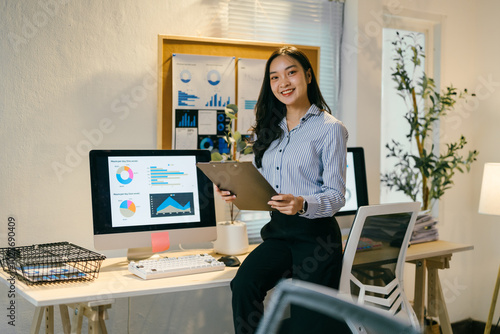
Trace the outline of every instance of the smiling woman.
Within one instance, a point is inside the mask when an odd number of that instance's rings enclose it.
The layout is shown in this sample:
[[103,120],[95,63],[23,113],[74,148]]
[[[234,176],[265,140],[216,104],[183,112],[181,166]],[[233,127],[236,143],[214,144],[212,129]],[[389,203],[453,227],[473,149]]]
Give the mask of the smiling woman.
[[[286,113],[287,118],[298,119],[306,113],[312,103],[322,110],[331,111],[322,95],[310,62],[306,55],[295,47],[285,46],[273,53],[268,61],[260,95],[256,107],[256,125],[254,129],[257,139],[253,147],[255,155],[255,161],[258,168],[262,167],[262,155],[272,141],[278,138],[283,132],[276,126]],[[290,89],[298,89],[293,99],[289,98],[291,94]],[[286,96],[282,95],[283,91],[286,91]]]
[[283,55],[274,59],[270,66],[270,75],[271,89],[278,100],[287,106],[287,119],[289,131],[299,124],[300,119],[307,111],[311,104],[307,95],[307,88],[311,81],[311,69],[305,71],[297,60],[289,56]]
[[[321,93],[312,67],[306,55],[295,47],[285,46],[275,51],[266,63],[264,79],[256,106],[256,123],[253,131],[257,138],[253,146],[256,166],[278,194],[272,197],[268,204],[277,211],[272,212],[270,221],[260,230],[263,241],[245,260],[231,284],[234,327],[237,334],[254,332],[263,314],[263,302],[268,290],[272,289],[281,279],[291,277],[331,287],[338,288],[340,274],[342,250],[340,229],[333,215],[345,204],[346,151],[347,131],[343,124],[330,114],[330,110]],[[344,327],[335,321],[299,308],[292,307],[288,333],[322,333],[327,328]],[[328,256],[318,256],[318,248],[324,244],[333,245]],[[236,199],[225,191],[217,191],[226,202]]]

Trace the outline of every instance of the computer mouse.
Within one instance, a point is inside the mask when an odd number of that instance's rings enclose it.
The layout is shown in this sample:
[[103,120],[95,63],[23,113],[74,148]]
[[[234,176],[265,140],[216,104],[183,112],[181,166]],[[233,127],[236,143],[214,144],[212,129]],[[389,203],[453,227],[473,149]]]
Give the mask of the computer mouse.
[[234,256],[224,256],[220,258],[217,260],[224,263],[226,267],[237,267],[241,264],[238,258]]

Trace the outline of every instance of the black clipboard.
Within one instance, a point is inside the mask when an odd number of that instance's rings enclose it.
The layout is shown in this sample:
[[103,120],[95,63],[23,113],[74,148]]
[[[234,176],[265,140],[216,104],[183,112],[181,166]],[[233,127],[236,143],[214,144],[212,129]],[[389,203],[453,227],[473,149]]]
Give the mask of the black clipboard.
[[253,162],[232,162],[217,162],[197,163],[197,167],[216,185],[223,190],[228,190],[237,196],[233,203],[241,210],[276,211],[266,203],[277,193],[252,163]]

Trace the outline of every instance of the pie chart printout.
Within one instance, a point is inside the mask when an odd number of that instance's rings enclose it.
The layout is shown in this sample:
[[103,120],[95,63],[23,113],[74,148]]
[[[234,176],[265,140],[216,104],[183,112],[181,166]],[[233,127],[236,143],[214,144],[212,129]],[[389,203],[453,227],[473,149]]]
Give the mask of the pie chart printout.
[[131,217],[135,214],[136,210],[136,206],[135,205],[132,201],[128,200],[126,200],[122,202],[120,206],[120,210],[121,214],[125,217]]
[[118,167],[116,174],[117,180],[122,184],[128,184],[132,182],[134,174],[131,168],[127,166],[123,166],[119,168]]

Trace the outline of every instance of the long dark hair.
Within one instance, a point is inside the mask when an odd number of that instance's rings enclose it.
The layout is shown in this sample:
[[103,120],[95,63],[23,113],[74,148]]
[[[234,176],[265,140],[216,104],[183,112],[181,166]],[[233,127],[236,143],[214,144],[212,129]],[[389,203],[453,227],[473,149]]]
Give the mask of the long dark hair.
[[253,129],[253,134],[257,137],[253,145],[253,151],[255,155],[255,163],[258,168],[262,168],[262,158],[264,153],[273,141],[281,137],[283,132],[279,125],[280,121],[286,116],[286,106],[275,97],[271,89],[270,82],[270,63],[277,57],[283,55],[290,56],[299,62],[305,73],[310,69],[311,77],[311,81],[308,85],[307,92],[309,101],[320,109],[332,113],[321,93],[313,70],[310,62],[307,57],[303,52],[292,46],[285,46],[273,52],[266,64],[264,78],[258,99],[256,105],[256,123]]

